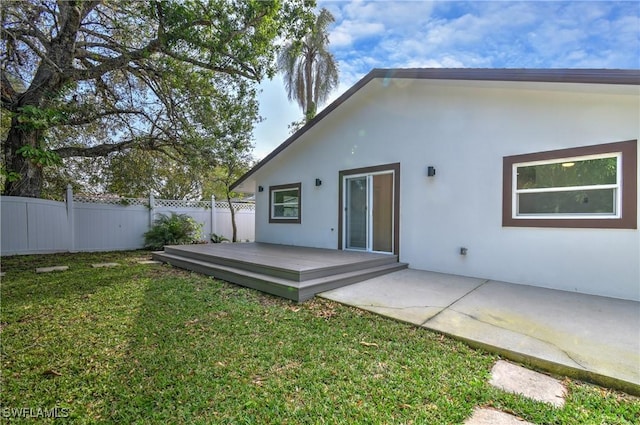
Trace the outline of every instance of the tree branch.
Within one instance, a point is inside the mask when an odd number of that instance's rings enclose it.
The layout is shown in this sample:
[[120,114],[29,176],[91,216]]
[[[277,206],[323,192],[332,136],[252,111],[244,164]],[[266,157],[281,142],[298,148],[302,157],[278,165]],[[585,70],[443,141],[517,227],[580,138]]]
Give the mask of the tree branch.
[[[121,47],[123,46],[117,45],[104,43],[84,41],[78,41],[76,44],[76,52],[86,52],[83,54],[94,54],[86,50],[92,48],[100,48],[123,54],[126,50]],[[75,56],[78,57],[78,55]]]
[[157,150],[164,146],[167,143],[156,143],[157,139],[150,137],[142,137],[123,141],[118,143],[112,144],[107,143],[89,147],[73,146],[62,147],[57,149],[51,150],[62,158],[77,157],[102,157],[115,152],[120,152],[134,148],[141,148],[147,150]]
[[45,34],[41,32],[38,28],[32,27],[31,26],[26,28],[22,27],[12,28],[2,28],[2,39],[6,40],[8,36],[13,39],[19,39],[22,41],[25,36],[34,38],[47,50],[51,47],[48,39]]
[[187,56],[180,55],[167,49],[167,50],[162,51],[167,55],[177,60],[189,63],[196,66],[206,69],[231,75],[238,75],[251,80],[257,81],[259,76],[258,72],[248,67],[248,71],[244,71],[237,69],[229,67],[212,66],[211,64],[193,59]]
[[1,101],[4,107],[10,109],[10,105],[13,104],[18,94],[13,87],[13,86],[7,77],[7,72],[5,71],[0,73],[1,75]]
[[83,21],[86,16],[102,2],[99,0],[87,1],[85,0],[82,5],[83,7],[81,13],[81,21]]
[[31,40],[23,36],[19,36],[14,39],[23,43],[29,47],[34,54],[41,58],[41,60],[45,62],[51,66],[55,69],[59,69],[55,63],[51,59],[47,53],[42,51],[35,46],[31,41]]
[[144,113],[139,110],[131,109],[116,109],[110,110],[101,112],[101,113],[84,116],[76,119],[71,119],[66,121],[64,125],[76,126],[81,125],[88,124],[97,120],[98,119],[108,116],[126,114],[141,115],[147,117]]
[[84,27],[81,27],[78,32],[88,35],[95,37],[95,38],[103,40],[110,44],[108,45],[118,45],[118,43],[111,37],[105,34],[100,33],[89,29]]
[[77,81],[91,80],[99,77],[108,72],[118,69],[125,68],[129,62],[144,59],[152,54],[161,50],[161,43],[159,39],[154,39],[148,43],[145,47],[111,59],[106,60],[99,65],[84,70],[76,69],[73,70],[73,79]]

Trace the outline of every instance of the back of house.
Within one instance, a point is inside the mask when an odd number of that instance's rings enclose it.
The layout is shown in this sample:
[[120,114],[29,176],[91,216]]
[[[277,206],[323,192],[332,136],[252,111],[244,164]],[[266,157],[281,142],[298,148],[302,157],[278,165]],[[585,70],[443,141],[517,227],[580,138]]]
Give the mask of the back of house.
[[392,253],[413,268],[640,301],[640,234],[638,230],[638,139],[640,135],[640,70],[381,69],[372,71],[235,183],[236,190],[256,193],[256,241],[299,246]]

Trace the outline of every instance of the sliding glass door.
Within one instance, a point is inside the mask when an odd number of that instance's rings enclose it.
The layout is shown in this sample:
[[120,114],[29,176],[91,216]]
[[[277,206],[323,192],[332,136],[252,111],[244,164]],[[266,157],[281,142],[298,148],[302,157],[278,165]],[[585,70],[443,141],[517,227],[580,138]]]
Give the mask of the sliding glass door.
[[373,174],[369,174],[345,177],[344,182],[345,205],[344,218],[345,227],[344,242],[345,249],[349,249],[382,252],[393,252],[393,227],[394,175],[392,171]]

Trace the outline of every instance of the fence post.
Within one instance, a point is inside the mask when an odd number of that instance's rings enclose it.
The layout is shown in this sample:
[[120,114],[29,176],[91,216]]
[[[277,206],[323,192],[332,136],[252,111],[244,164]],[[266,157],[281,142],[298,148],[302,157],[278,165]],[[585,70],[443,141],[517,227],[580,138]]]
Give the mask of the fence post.
[[66,190],[66,197],[67,219],[68,224],[69,246],[69,252],[75,252],[75,230],[74,209],[73,192],[71,184],[68,184]]
[[211,195],[211,233],[213,234],[217,234],[216,218],[217,218],[216,214],[215,195]]
[[155,201],[154,197],[152,193],[150,193],[149,198],[149,229],[151,229],[153,225],[155,212]]

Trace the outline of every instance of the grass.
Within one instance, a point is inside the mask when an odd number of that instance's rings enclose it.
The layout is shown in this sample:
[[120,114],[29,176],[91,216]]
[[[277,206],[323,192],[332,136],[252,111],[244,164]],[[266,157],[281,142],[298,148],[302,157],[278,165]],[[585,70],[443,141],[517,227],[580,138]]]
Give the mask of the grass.
[[[141,251],[125,253],[67,254],[2,258],[1,318],[2,358],[0,412],[6,421],[32,423],[35,419],[7,418],[10,408],[46,409],[59,408],[74,423],[176,423],[265,424],[334,423],[461,424],[476,406],[495,407],[537,424],[633,424],[640,418],[640,398],[567,379],[568,394],[565,406],[559,409],[493,388],[488,383],[491,368],[498,358],[438,334],[321,299],[298,304],[164,265],[138,265],[135,260],[149,255]],[[36,275],[35,267],[69,265],[69,271]],[[96,269],[90,267],[95,262],[119,262],[121,267]],[[38,423],[54,422],[53,418],[38,418]]]

